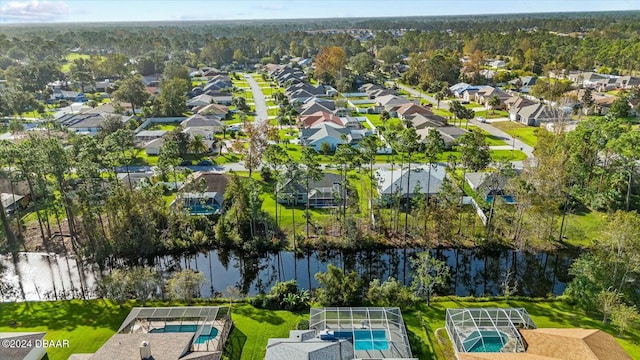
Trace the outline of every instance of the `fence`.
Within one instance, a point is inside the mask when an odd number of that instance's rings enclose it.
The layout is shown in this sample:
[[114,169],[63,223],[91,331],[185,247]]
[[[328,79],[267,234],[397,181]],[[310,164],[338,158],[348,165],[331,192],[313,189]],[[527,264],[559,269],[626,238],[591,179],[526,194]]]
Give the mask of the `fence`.
[[165,118],[149,118],[142,123],[137,129],[136,127],[135,133],[137,133],[147,128],[150,124],[157,123],[171,123],[180,122],[186,119],[186,117],[169,117]]

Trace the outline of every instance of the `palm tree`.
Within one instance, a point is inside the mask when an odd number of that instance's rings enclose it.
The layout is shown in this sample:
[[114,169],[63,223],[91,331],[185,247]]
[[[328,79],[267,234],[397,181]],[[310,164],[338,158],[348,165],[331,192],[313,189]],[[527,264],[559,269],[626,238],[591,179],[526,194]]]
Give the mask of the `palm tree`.
[[495,94],[491,96],[488,101],[488,104],[491,108],[493,114],[495,114],[495,109],[501,105],[501,101],[499,97]]
[[208,151],[208,147],[204,140],[204,137],[200,134],[196,134],[191,141],[189,145],[190,150],[194,152],[196,155],[200,155],[205,153]]

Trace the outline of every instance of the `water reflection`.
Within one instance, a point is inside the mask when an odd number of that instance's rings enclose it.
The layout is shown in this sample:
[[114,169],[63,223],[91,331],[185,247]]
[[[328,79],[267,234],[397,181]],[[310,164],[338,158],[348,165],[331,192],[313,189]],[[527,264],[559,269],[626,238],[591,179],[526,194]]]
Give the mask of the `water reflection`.
[[[250,295],[267,292],[276,281],[297,280],[301,288],[316,288],[318,284],[314,276],[318,272],[325,272],[329,263],[347,271],[356,271],[367,283],[374,279],[384,280],[391,276],[408,285],[412,282],[410,260],[419,250],[400,250],[392,249],[383,251],[342,252],[334,251],[309,252],[295,256],[293,252],[281,252],[259,257],[246,257],[236,253],[216,250],[187,257],[176,258],[168,257],[158,259],[156,264],[168,273],[186,268],[194,269],[203,273],[208,280],[201,290],[201,295],[206,298],[222,292],[231,287]],[[509,250],[495,251],[485,251],[477,249],[442,249],[431,251],[432,255],[446,262],[451,268],[451,277],[446,287],[437,292],[442,295],[475,296],[501,295],[506,273],[511,273],[513,283],[517,283],[515,294],[538,297],[561,294],[570,279],[568,273],[569,266],[578,254],[566,251],[558,252],[523,253]],[[0,262],[5,269],[0,285],[0,300],[10,301],[63,299],[82,296],[83,288],[91,298],[95,282],[94,267],[84,266],[82,271],[74,259],[56,255],[29,253],[19,255],[17,266],[11,261],[11,257],[0,257]],[[22,297],[20,284],[25,291]]]

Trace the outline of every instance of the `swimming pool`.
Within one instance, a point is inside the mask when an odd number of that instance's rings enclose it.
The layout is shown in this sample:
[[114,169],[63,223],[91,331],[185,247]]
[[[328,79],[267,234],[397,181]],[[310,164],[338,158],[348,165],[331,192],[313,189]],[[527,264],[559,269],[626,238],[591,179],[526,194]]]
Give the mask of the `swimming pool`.
[[[500,196],[506,204],[515,204],[516,202],[515,198],[513,196],[507,195],[497,195]],[[490,204],[493,200],[494,195],[488,195],[486,198],[487,203],[489,203]]]
[[500,352],[504,345],[508,340],[508,336],[502,332],[496,331],[475,331],[470,334],[464,342],[463,345],[467,352]]
[[[191,332],[195,333],[198,329],[198,325],[167,325],[163,328],[155,328],[150,331],[152,333],[160,333],[183,332]],[[206,342],[215,338],[218,333],[218,329],[213,326],[208,334],[203,333],[196,339],[194,343],[199,344],[207,343]]]
[[344,339],[351,340],[354,345],[354,350],[388,350],[389,348],[386,331],[380,329],[376,330],[362,329],[363,330],[345,331],[335,331],[332,336],[337,339]]

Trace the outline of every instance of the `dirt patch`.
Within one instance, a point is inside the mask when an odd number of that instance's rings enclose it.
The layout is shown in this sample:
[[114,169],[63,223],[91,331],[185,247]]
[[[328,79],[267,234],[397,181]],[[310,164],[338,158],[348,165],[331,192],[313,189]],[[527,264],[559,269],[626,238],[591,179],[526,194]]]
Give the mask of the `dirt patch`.
[[44,228],[45,238],[44,241],[37,221],[31,221],[24,226],[23,235],[25,243],[25,247],[27,251],[38,252],[43,252],[66,253],[72,251],[72,247],[69,232],[69,228],[67,220],[61,220],[59,228],[57,224],[51,224],[51,236],[49,237],[46,227],[43,223]]

